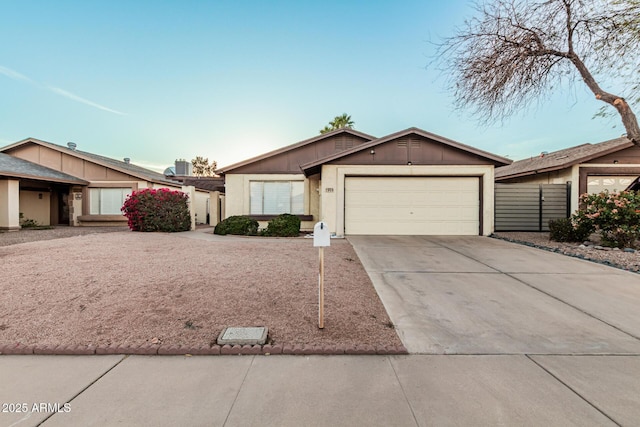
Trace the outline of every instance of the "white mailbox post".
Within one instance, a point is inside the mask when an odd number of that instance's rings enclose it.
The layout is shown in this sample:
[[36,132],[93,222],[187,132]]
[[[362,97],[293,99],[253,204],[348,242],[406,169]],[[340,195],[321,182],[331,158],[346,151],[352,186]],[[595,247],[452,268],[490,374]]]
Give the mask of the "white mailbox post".
[[314,225],[314,247],[319,247],[319,322],[318,324],[320,329],[324,329],[324,247],[330,246],[330,232],[326,223],[322,221],[319,222]]

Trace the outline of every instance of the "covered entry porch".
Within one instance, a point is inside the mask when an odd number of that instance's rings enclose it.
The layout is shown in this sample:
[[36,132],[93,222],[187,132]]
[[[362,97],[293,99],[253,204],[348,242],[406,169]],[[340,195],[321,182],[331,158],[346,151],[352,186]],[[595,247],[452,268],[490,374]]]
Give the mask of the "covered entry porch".
[[73,211],[73,193],[81,191],[82,187],[88,185],[88,182],[72,176],[28,161],[0,153],[0,230],[20,230],[22,221],[31,220],[40,225],[70,225]]

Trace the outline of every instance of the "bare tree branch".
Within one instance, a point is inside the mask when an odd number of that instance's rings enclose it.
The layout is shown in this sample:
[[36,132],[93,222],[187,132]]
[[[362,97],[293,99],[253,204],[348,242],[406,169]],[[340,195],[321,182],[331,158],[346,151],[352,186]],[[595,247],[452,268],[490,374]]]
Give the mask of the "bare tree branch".
[[[630,140],[640,146],[640,127],[629,103],[640,103],[640,52],[637,47],[640,43],[640,0],[489,0],[476,4],[476,14],[439,45],[436,56],[448,78],[447,83],[455,96],[457,108],[470,108],[484,123],[501,120],[553,94],[557,87],[567,84],[571,86],[581,79],[598,99],[615,108],[621,118]],[[624,96],[603,90],[598,81],[621,82],[630,102]]]

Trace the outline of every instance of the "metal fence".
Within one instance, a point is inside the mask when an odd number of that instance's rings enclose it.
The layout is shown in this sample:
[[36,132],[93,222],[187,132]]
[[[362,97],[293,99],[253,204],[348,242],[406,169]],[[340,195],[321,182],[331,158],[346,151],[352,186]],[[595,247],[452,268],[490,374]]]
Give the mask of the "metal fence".
[[548,231],[548,220],[569,217],[569,211],[570,183],[562,184],[495,184],[495,231]]

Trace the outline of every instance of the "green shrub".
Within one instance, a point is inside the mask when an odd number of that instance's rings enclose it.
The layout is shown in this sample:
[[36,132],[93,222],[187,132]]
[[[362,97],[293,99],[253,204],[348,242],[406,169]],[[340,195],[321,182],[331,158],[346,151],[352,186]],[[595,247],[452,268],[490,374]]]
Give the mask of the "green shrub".
[[618,247],[634,247],[636,241],[640,236],[640,193],[632,191],[626,191],[610,193],[606,190],[597,194],[583,194],[580,200],[584,208],[579,211],[577,215],[591,222],[595,228],[600,234],[603,245]]
[[23,213],[21,211],[19,214],[19,221],[22,228],[35,228],[40,226],[38,222],[36,220],[25,218]]
[[296,237],[299,235],[301,222],[298,216],[284,213],[278,216],[270,221],[269,222],[266,229],[261,232],[262,236],[283,237]]
[[170,190],[166,188],[159,189],[144,189],[139,191],[135,191],[127,197],[121,210],[128,219],[129,228],[134,231],[140,231],[151,232],[155,231],[170,232],[188,231],[191,227],[191,218],[187,201],[188,197],[184,192]]
[[214,229],[214,234],[223,235],[229,234],[236,235],[256,235],[258,230],[258,222],[246,216],[230,216],[216,225]]
[[571,218],[561,218],[549,221],[550,239],[559,242],[580,242],[586,240],[593,231],[593,226],[589,223],[584,221],[582,222],[574,222],[573,217]]

